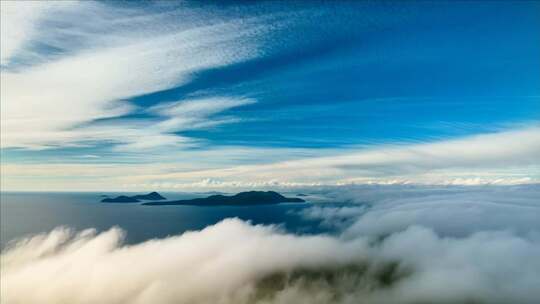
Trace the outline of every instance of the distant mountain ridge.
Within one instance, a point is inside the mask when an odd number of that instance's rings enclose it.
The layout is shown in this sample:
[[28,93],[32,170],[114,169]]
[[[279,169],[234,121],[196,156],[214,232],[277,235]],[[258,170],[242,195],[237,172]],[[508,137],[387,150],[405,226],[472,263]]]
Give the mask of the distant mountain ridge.
[[160,194],[156,192],[153,192],[143,195],[126,196],[124,195],[118,196],[114,198],[110,198],[108,197],[101,200],[101,202],[110,203],[136,203],[141,201],[142,200],[153,201],[166,200],[166,198],[160,195]]
[[167,201],[153,202],[143,203],[143,205],[155,206],[158,205],[194,205],[201,206],[240,205],[252,205],[275,204],[281,203],[306,202],[302,199],[298,198],[289,198],[273,191],[249,191],[247,192],[241,192],[232,196],[218,195],[214,195],[204,198],[198,198],[185,200]]

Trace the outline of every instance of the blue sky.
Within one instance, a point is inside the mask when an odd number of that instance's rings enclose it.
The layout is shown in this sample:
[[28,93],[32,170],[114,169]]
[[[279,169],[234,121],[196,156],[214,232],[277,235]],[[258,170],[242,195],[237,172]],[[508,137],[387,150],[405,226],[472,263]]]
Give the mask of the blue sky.
[[532,1],[460,2],[225,2],[150,2],[138,3],[61,1],[52,3],[2,2],[2,189],[25,190],[66,190],[163,188],[171,189],[292,186],[368,182],[473,183],[505,183],[538,182],[540,143],[540,3]]

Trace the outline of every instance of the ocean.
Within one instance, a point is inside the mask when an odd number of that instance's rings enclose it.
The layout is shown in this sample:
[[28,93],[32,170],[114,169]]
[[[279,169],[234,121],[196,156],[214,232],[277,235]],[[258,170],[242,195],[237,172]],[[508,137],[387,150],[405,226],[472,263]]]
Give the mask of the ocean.
[[[273,205],[243,206],[236,207],[228,206],[144,206],[139,203],[101,203],[101,195],[105,194],[114,196],[126,193],[93,193],[87,192],[81,193],[39,192],[1,192],[0,197],[0,245],[2,249],[12,241],[26,236],[48,232],[57,227],[62,226],[73,228],[77,231],[93,227],[99,231],[103,231],[116,226],[121,228],[127,232],[125,242],[129,244],[135,244],[146,240],[180,234],[190,230],[199,230],[227,218],[235,217],[250,221],[254,224],[275,224],[287,231],[302,234],[320,233],[322,228],[314,222],[303,219],[298,213],[301,209],[308,207],[310,203],[290,203]],[[192,193],[161,193],[168,199],[184,199],[207,196],[210,194]]]

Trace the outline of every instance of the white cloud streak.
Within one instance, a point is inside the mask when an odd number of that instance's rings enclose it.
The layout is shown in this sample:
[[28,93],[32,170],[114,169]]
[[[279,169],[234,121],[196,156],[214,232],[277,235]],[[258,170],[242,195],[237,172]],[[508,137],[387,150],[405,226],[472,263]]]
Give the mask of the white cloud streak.
[[1,20],[1,35],[2,39],[0,57],[0,65],[7,65],[12,57],[19,52],[23,51],[26,43],[37,35],[39,31],[37,22],[42,18],[48,14],[58,14],[72,9],[77,5],[81,5],[76,1],[57,1],[53,2],[37,1],[26,1],[23,6],[20,1],[13,1],[8,0],[0,2]]
[[218,120],[209,120],[208,118],[218,113],[226,110],[232,108],[255,103],[255,100],[243,98],[232,98],[215,97],[211,98],[206,98],[189,100],[185,100],[173,103],[163,104],[151,108],[149,111],[169,118],[157,124],[156,128],[165,131],[180,131],[207,127],[232,121],[234,121],[233,118]]
[[[325,150],[300,149],[223,147],[205,150],[175,151],[172,157],[161,158],[157,155],[152,156],[152,164],[146,163],[137,165],[117,163],[111,164],[83,164],[79,162],[47,164],[2,164],[3,177],[2,182],[5,189],[25,189],[20,179],[46,177],[51,181],[56,177],[55,184],[60,185],[65,182],[64,175],[87,176],[89,184],[95,185],[94,177],[109,176],[109,180],[95,190],[105,189],[114,190],[124,189],[149,190],[161,189],[176,190],[233,190],[259,188],[282,188],[316,187],[325,185],[373,184],[506,185],[539,183],[540,145],[540,130],[537,126],[528,128],[431,143]],[[195,111],[199,114],[190,114],[191,125],[205,124],[201,117],[225,107],[252,103],[249,99],[215,99],[207,103],[200,99],[202,109],[191,110],[192,102],[173,103],[159,110],[185,108],[189,112]],[[137,138],[146,132],[150,142],[155,133],[150,129],[141,128],[137,131],[110,130],[109,126],[100,130],[102,138],[113,137],[109,132],[123,134],[125,143],[129,143],[131,137],[137,143]],[[46,189],[63,189],[44,180],[41,185]],[[180,129],[182,125],[175,122],[167,127]],[[187,146],[193,143],[187,137],[183,143]],[[205,108],[209,104],[216,105],[220,109]],[[97,132],[95,128],[87,137],[92,138]],[[173,138],[170,143],[178,144],[179,138]],[[174,116],[163,120],[175,120]],[[83,182],[80,187],[88,189]],[[198,166],[187,166],[191,162]],[[169,115],[175,114],[173,109]]]
[[[540,165],[540,128],[536,127],[473,136],[466,138],[429,143],[395,146],[382,146],[360,149],[356,152],[349,150],[336,153],[330,156],[308,158],[261,165],[241,166],[224,169],[181,172],[133,178],[137,180],[156,183],[165,182],[182,184],[183,180],[187,184],[210,178],[228,184],[235,183],[239,186],[272,181],[276,184],[289,184],[300,183],[318,185],[322,184],[377,183],[417,183],[440,184],[506,184],[538,182],[538,176],[533,174],[531,168]],[[509,175],[505,170],[513,167],[515,172],[522,170],[522,175]]]
[[[9,61],[15,51],[32,42],[38,42],[62,50],[56,55],[41,52],[32,56],[43,56],[32,65],[2,69],[1,77],[2,93],[2,148],[17,147],[37,149],[75,145],[97,141],[123,142],[124,138],[141,137],[136,143],[127,142],[127,147],[137,148],[186,141],[181,136],[177,137],[168,133],[175,121],[187,120],[191,118],[178,109],[175,116],[157,126],[150,121],[139,124],[92,126],[85,125],[95,120],[120,116],[131,112],[135,109],[123,100],[128,98],[174,87],[188,82],[192,74],[203,69],[219,67],[256,57],[258,53],[257,36],[264,30],[261,21],[255,18],[243,20],[214,20],[203,25],[190,23],[189,10],[183,11],[184,16],[177,16],[160,13],[147,13],[111,6],[97,2],[71,3],[70,9],[56,14],[49,13],[52,8],[43,3],[35,7],[30,2],[17,2],[8,4],[2,11],[3,26],[14,39],[2,40],[2,46],[12,51],[6,52],[5,60]],[[12,33],[22,18],[33,31],[26,30],[22,33]],[[27,11],[33,18],[10,16],[10,11]],[[223,102],[217,101],[217,105],[207,114],[215,114],[217,109],[227,109]],[[135,32],[125,29],[125,24],[144,30]],[[205,100],[203,107],[210,108],[210,100]],[[37,30],[39,26],[46,27],[47,31]],[[208,126],[220,123],[209,121]],[[148,124],[155,126],[149,132]],[[202,126],[204,121],[199,121],[197,126]]]

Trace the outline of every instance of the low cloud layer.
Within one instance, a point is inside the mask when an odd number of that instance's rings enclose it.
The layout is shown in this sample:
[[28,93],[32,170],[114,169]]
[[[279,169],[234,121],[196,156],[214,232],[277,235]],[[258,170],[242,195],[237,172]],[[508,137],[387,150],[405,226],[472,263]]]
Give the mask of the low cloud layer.
[[328,187],[319,190],[315,198],[322,202],[336,202],[349,203],[344,206],[335,206],[322,203],[301,212],[301,216],[310,220],[320,220],[323,225],[333,225],[342,230],[344,235],[354,237],[360,234],[367,236],[375,236],[384,235],[403,230],[412,225],[421,225],[429,228],[444,236],[467,236],[478,231],[488,231],[504,230],[524,236],[540,231],[540,206],[538,202],[540,195],[540,185],[497,186],[448,186],[376,185]]
[[[331,206],[321,202],[303,214],[311,219],[324,219],[327,224],[337,224],[339,232],[334,235],[296,235],[285,232],[278,226],[261,226],[235,219],[228,219],[202,230],[133,245],[122,245],[124,232],[117,228],[100,233],[90,230],[77,233],[63,228],[14,243],[2,253],[1,281],[2,303],[284,303],[516,303],[533,304],[540,300],[540,244],[538,202],[538,189],[533,186],[465,189],[460,187],[422,189],[402,186],[380,187],[367,187],[324,189],[313,197],[348,200],[349,204],[344,207]],[[461,217],[455,224],[463,227],[459,234],[447,226]]]

